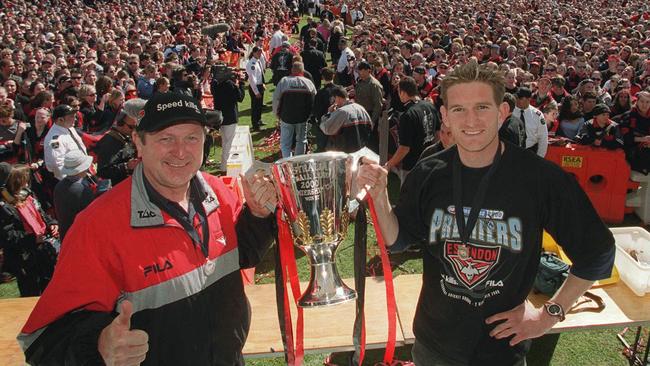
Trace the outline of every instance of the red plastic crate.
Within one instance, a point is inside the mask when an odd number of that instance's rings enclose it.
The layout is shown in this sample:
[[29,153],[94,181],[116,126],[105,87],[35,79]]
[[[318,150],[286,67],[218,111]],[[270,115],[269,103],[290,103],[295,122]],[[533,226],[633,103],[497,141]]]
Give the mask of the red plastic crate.
[[556,163],[564,170],[574,175],[594,206],[601,218],[606,222],[618,223],[624,220],[626,196],[629,185],[630,168],[626,161],[623,150],[609,150],[595,147],[570,144],[566,146],[549,146],[546,158]]

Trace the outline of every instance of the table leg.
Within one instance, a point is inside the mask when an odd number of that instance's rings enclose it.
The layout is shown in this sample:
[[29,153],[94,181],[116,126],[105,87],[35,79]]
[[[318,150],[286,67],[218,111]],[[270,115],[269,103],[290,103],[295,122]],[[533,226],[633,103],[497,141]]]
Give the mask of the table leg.
[[[624,349],[624,353],[628,359],[629,366],[648,366],[648,352],[650,349],[648,342],[650,340],[646,340],[645,351],[641,351],[642,333],[643,327],[639,326],[635,335],[634,343],[630,344],[626,341],[623,335],[628,329],[627,327],[623,332],[618,334],[618,338],[625,348]],[[644,356],[643,359],[640,358],[641,352],[644,352]]]
[[[648,360],[650,348],[650,331],[646,340],[645,348],[645,352],[642,365],[645,366],[649,365],[648,364]],[[640,325],[639,329],[641,332],[642,327]]]

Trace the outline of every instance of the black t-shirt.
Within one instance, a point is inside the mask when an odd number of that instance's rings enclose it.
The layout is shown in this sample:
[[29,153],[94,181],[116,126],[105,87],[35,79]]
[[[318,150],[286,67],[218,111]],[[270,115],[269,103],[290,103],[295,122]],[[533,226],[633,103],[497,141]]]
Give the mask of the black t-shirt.
[[399,145],[410,147],[409,151],[402,161],[402,169],[409,170],[414,167],[425,147],[433,143],[437,131],[440,127],[438,112],[434,105],[427,101],[419,101],[417,102],[411,102],[406,105],[407,110],[400,116],[398,133],[399,137]]
[[113,187],[129,177],[130,172],[127,168],[126,163],[130,160],[136,158],[136,152],[128,135],[123,134],[114,129],[112,129],[99,140],[95,146],[94,150],[97,156],[97,175],[105,179],[110,179]]
[[[552,163],[506,143],[501,161],[490,182],[476,225],[466,245],[459,243],[452,192],[452,163],[458,148],[453,147],[419,162],[406,178],[395,211],[399,224],[399,237],[391,250],[404,248],[410,243],[421,243],[423,247],[423,284],[413,325],[414,333],[418,341],[454,361],[477,365],[505,365],[512,364],[525,357],[529,341],[512,347],[508,343],[509,339],[494,339],[488,335],[495,325],[485,325],[486,317],[509,310],[522,303],[530,292],[539,262],[543,229],[547,230],[564,249],[573,262],[572,273],[582,278],[593,280],[608,277],[613,263],[613,236],[597,215],[590,202],[573,177]],[[462,199],[466,219],[479,182],[490,167],[475,169],[462,167]]]
[[526,139],[525,134],[525,128],[522,121],[520,119],[510,115],[503,123],[499,131],[499,136],[502,141],[507,141],[517,146],[524,148]]
[[314,99],[314,103],[312,109],[312,114],[315,118],[319,125],[321,117],[327,113],[329,108],[331,104],[331,91],[336,85],[332,83],[327,83],[318,91]]
[[216,80],[211,83],[211,92],[213,97],[214,109],[222,112],[223,120],[222,125],[230,125],[238,123],[238,117],[239,113],[238,108],[238,103],[242,102],[245,96],[245,84],[242,82],[238,84],[231,80],[226,80],[218,83]]
[[320,70],[327,66],[324,53],[321,50],[309,47],[301,53],[302,58],[303,56],[304,69],[310,72],[315,79],[320,83],[321,78],[321,74]]

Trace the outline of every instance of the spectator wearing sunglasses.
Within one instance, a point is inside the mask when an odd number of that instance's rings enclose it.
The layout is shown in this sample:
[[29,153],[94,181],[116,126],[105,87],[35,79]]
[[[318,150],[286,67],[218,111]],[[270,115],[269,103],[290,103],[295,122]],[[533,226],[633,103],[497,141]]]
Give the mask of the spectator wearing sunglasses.
[[136,157],[136,151],[132,144],[131,135],[137,124],[137,116],[140,109],[142,109],[145,101],[141,99],[132,99],[124,103],[124,109],[119,112],[113,127],[108,132],[97,144],[95,150],[97,156],[98,176],[105,179],[110,179],[113,187],[131,175],[135,167],[139,161]]

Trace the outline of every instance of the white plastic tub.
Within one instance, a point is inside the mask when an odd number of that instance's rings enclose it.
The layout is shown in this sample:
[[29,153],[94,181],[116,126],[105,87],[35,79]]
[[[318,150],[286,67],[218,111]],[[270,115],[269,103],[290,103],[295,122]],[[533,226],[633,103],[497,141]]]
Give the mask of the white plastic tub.
[[[616,242],[616,251],[615,264],[624,283],[638,296],[643,296],[650,291],[650,233],[641,227],[624,227],[620,228],[610,228],[613,234]],[[636,260],[628,253],[632,250],[636,250],[643,264]]]

